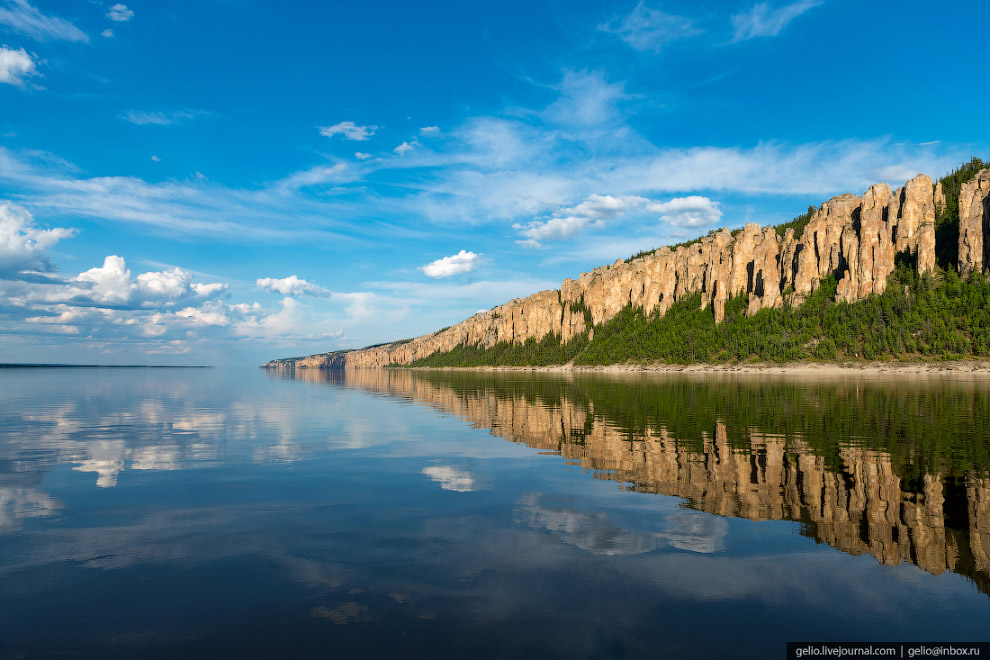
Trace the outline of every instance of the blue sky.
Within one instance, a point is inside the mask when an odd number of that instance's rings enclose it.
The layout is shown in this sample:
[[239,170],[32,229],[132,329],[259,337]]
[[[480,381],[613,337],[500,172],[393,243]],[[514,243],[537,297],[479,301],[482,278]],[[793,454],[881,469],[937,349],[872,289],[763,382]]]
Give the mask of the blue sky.
[[990,4],[803,0],[795,2],[276,2],[237,0],[108,3],[91,0],[0,0],[0,362],[242,364],[416,336],[635,252],[683,240],[719,226],[782,222],[838,193],[859,192],[881,179],[896,187],[920,171],[937,177],[969,157],[988,154],[985,26],[990,23]]

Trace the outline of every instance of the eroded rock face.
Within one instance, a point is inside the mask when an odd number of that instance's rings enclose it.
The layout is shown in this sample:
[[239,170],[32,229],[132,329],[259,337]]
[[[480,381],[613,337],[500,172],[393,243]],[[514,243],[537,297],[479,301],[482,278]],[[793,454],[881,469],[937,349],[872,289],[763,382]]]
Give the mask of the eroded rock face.
[[982,272],[990,268],[990,255],[986,254],[990,246],[990,185],[990,168],[980,171],[974,179],[962,185],[959,200],[959,271],[961,275],[966,276],[974,272]]
[[[800,304],[830,275],[838,280],[836,299],[852,302],[884,291],[899,252],[916,256],[918,271],[925,273],[935,268],[935,214],[946,198],[926,175],[918,175],[893,192],[886,184],[875,184],[861,196],[846,194],[832,198],[815,211],[799,237],[789,228],[782,238],[774,229],[750,223],[734,234],[723,228],[675,251],[665,247],[626,263],[622,259],[563,282],[559,290],[543,291],[478,314],[450,328],[402,343],[348,352],[347,366],[375,367],[407,363],[463,344],[490,347],[500,342],[522,343],[530,338],[539,340],[552,333],[565,342],[588,330],[586,310],[593,326],[607,322],[628,305],[662,317],[677,300],[700,293],[702,307],[711,304],[716,321],[723,320],[725,303],[734,296],[747,296],[747,314],[789,303]],[[990,183],[990,168],[964,187],[960,200],[960,271],[966,273],[987,268]]]

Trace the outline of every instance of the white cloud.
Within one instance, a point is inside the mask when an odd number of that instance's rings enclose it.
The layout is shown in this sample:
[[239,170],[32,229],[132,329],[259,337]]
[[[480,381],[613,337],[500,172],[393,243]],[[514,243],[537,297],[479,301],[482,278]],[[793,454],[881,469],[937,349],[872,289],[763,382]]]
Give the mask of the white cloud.
[[338,134],[343,135],[346,139],[356,141],[366,141],[372,136],[379,127],[377,126],[366,126],[358,125],[352,121],[344,121],[331,126],[318,127],[320,134],[326,137],[332,137]]
[[443,278],[452,276],[457,274],[468,273],[475,269],[479,260],[479,255],[468,251],[462,250],[457,254],[441,258],[419,268],[428,276],[434,278]]
[[420,128],[420,134],[423,135],[430,135],[428,136],[437,135],[440,133],[440,128],[437,126],[428,126]]
[[161,160],[161,158],[160,157],[156,155],[152,155],[150,159],[154,162],[160,162]]
[[192,283],[191,288],[196,296],[209,297],[228,289],[228,284],[224,283]]
[[649,200],[638,196],[617,196],[593,194],[576,206],[558,210],[548,220],[534,220],[524,225],[515,223],[512,227],[526,238],[517,242],[526,247],[541,247],[542,241],[570,239],[586,228],[600,226],[606,221],[643,207]]
[[274,313],[253,316],[236,323],[235,334],[253,338],[278,338],[297,334],[302,322],[302,310],[300,304],[292,298],[286,297],[280,303],[281,309]]
[[397,155],[404,156],[408,152],[412,151],[415,147],[420,145],[417,141],[413,140],[412,142],[407,142],[405,141],[398,146],[393,150]]
[[6,25],[15,31],[28,36],[37,40],[62,40],[84,42],[88,41],[87,35],[66,20],[59,18],[46,16],[42,14],[26,0],[5,0],[0,9],[0,25]]
[[230,325],[231,320],[227,314],[227,306],[218,301],[212,301],[199,307],[188,307],[176,312],[177,317],[188,319],[197,325],[206,326],[219,326],[221,327]]
[[129,302],[135,286],[131,279],[131,273],[122,257],[112,255],[105,258],[103,266],[92,268],[78,275],[76,282],[87,283],[91,285],[88,289],[89,297],[96,302],[107,304],[117,304]]
[[198,110],[183,109],[169,112],[159,111],[145,111],[129,110],[121,116],[121,119],[137,125],[172,125],[196,118],[208,115],[210,113]]
[[114,36],[114,32],[112,29],[108,28],[106,29],[105,29],[100,33],[102,37],[107,38],[113,38]]
[[688,197],[674,198],[667,202],[649,204],[646,209],[663,214],[660,220],[674,226],[693,227],[713,226],[720,222],[723,213],[718,207],[718,203],[704,196],[686,196]]
[[330,166],[318,166],[294,173],[278,182],[278,189],[288,191],[330,183],[345,182],[350,174],[346,163],[337,163]]
[[604,31],[616,34],[631,47],[637,50],[658,52],[666,45],[674,41],[695,36],[703,32],[691,19],[666,13],[649,7],[641,0],[629,15],[620,21],[613,21],[599,27]]
[[5,46],[0,46],[0,83],[12,84],[19,87],[23,86],[25,77],[38,75],[35,62],[32,58],[23,48],[15,50]]
[[621,115],[618,111],[618,103],[627,98],[622,83],[609,83],[601,72],[567,71],[557,89],[560,95],[558,100],[551,104],[543,114],[549,121],[571,127],[577,126],[601,129],[603,124],[621,120]]
[[187,294],[191,289],[192,274],[180,268],[176,267],[166,271],[149,272],[138,275],[136,283],[137,289],[148,297],[164,299],[175,299]]
[[53,292],[48,295],[48,301],[64,299],[80,302],[88,301],[96,304],[117,306],[122,305],[138,306],[151,309],[171,306],[180,301],[207,298],[227,290],[227,285],[223,283],[192,283],[192,273],[176,266],[164,271],[144,272],[133,279],[123,257],[112,255],[106,257],[102,266],[89,269],[72,280],[73,285],[61,292]]
[[310,283],[293,275],[280,279],[270,278],[259,278],[256,282],[257,287],[273,292],[288,296],[291,295],[309,295],[326,296],[331,293],[323,287]]
[[355,152],[355,157],[359,160],[366,160],[371,158],[372,154],[364,152]]
[[113,21],[118,22],[127,22],[134,16],[134,12],[125,5],[120,3],[112,5],[106,15],[106,16]]
[[457,492],[472,492],[477,490],[477,483],[475,478],[470,472],[450,466],[442,465],[424,467],[421,471],[421,473],[428,476],[435,482],[439,484],[442,489]]
[[73,236],[76,230],[64,228],[38,229],[34,227],[34,220],[30,213],[21,207],[6,201],[0,200],[0,278],[14,278],[22,271],[49,271],[53,269],[42,251],[54,246],[59,240]]
[[772,11],[768,2],[758,2],[749,10],[732,16],[731,20],[734,31],[733,41],[737,42],[757,37],[777,36],[790,22],[805,12],[822,4],[824,0],[799,0],[799,1]]

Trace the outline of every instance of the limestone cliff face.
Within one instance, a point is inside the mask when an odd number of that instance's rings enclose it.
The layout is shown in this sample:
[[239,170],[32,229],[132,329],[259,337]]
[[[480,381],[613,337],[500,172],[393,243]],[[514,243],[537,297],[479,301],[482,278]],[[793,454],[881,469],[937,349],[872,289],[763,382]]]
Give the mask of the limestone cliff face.
[[990,239],[987,235],[990,231],[990,169],[983,169],[973,180],[962,185],[959,201],[959,270],[962,275],[967,275],[973,272],[980,272],[990,267]]
[[[565,396],[552,406],[532,399],[520,392],[508,396],[497,388],[472,390],[450,387],[406,370],[353,370],[340,377],[344,385],[401,396],[457,416],[500,437],[559,455],[595,472],[595,477],[630,484],[630,489],[686,498],[694,508],[725,517],[803,521],[807,535],[852,555],[870,554],[886,566],[909,562],[930,573],[959,572],[973,579],[984,590],[990,587],[990,478],[978,471],[968,476],[963,491],[947,492],[947,480],[936,474],[922,474],[920,484],[906,488],[886,452],[855,447],[838,448],[837,465],[812,448],[802,437],[747,431],[749,449],[730,444],[725,423],[715,420],[701,447],[683,443],[664,426],[647,427],[642,435],[633,437],[592,407],[572,402]],[[297,372],[297,378],[317,381],[328,376],[313,372]],[[958,510],[964,517],[947,526],[946,512]]]
[[[774,229],[751,223],[735,233],[723,228],[687,246],[660,249],[628,262],[620,260],[564,281],[559,290],[544,291],[500,305],[449,328],[405,342],[353,351],[341,359],[349,366],[376,367],[407,363],[463,344],[490,347],[499,342],[521,343],[530,338],[538,340],[553,332],[563,342],[587,330],[585,308],[594,326],[609,320],[627,305],[662,316],[677,299],[700,293],[702,306],[712,304],[716,321],[722,321],[726,301],[733,296],[748,296],[747,313],[803,302],[829,275],[838,278],[837,300],[852,302],[884,291],[899,252],[914,256],[920,273],[935,267],[935,219],[937,208],[945,206],[944,193],[923,173],[893,192],[887,184],[875,184],[861,196],[846,194],[833,198],[816,210],[798,238],[790,228],[782,238]],[[960,200],[959,269],[965,274],[990,268],[990,169],[985,169],[971,182],[963,185]]]

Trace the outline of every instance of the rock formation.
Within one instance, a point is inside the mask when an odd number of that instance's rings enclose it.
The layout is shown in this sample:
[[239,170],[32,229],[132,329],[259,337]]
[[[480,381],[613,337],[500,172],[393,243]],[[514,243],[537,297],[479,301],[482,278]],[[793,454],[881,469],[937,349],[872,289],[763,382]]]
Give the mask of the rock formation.
[[985,169],[980,171],[973,180],[962,184],[959,201],[959,271],[961,275],[968,275],[973,272],[981,272],[990,267],[990,256],[987,251],[990,247],[990,239],[987,235],[990,231],[990,169]]
[[[619,260],[563,282],[560,289],[544,291],[500,305],[449,328],[408,341],[352,351],[343,356],[327,354],[295,361],[296,366],[339,366],[376,367],[408,363],[463,344],[490,347],[499,342],[521,343],[529,339],[541,340],[550,333],[565,342],[599,324],[607,322],[628,305],[663,316],[675,301],[700,293],[702,306],[712,305],[716,322],[723,320],[725,303],[734,296],[747,296],[747,313],[752,315],[766,308],[800,304],[829,276],[837,278],[836,300],[850,302],[883,293],[899,253],[913,258],[921,274],[935,268],[935,216],[946,202],[940,186],[934,186],[928,176],[920,174],[895,191],[885,184],[875,184],[860,197],[848,193],[832,198],[815,211],[799,236],[791,228],[781,237],[774,228],[749,224],[735,232],[723,228],[675,251],[665,247],[626,262]],[[970,183],[963,184],[960,202],[959,269],[963,275],[990,268],[990,169],[984,169]]]

